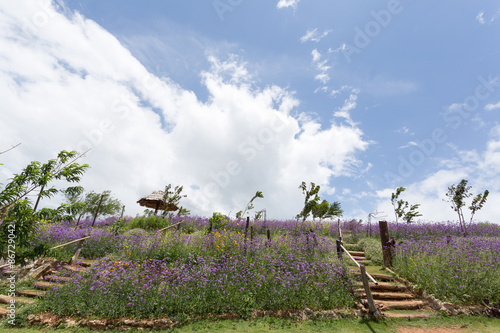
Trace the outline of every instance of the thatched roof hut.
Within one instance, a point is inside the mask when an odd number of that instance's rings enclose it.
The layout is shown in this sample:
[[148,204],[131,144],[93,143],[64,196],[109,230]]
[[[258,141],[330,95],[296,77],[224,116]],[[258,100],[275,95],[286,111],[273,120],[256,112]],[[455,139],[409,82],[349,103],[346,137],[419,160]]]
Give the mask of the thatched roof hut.
[[164,198],[165,194],[163,191],[154,191],[154,192],[147,196],[142,198],[136,202],[143,206],[150,208],[155,209],[155,214],[156,216],[158,210],[164,210],[173,211],[178,210],[177,206],[173,204],[167,205]]

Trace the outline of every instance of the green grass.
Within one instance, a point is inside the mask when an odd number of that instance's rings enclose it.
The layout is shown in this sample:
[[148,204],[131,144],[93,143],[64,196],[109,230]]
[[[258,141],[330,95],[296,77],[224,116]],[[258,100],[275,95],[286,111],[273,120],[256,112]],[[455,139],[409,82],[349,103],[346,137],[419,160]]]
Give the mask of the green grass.
[[[366,332],[387,333],[396,333],[401,327],[410,328],[415,327],[427,329],[444,328],[455,328],[457,332],[470,332],[493,333],[500,332],[500,320],[494,318],[458,316],[460,317],[440,317],[428,319],[422,319],[409,321],[405,319],[390,319],[378,322],[368,321],[360,319],[318,320],[309,320],[302,322],[270,317],[261,318],[254,320],[205,320],[187,324],[182,327],[162,331],[183,333],[196,332],[201,333],[205,332],[232,333],[237,332],[260,333],[281,332],[285,333],[300,332],[319,332],[362,333]],[[86,328],[58,329],[39,328],[35,327],[14,329],[2,326],[0,329],[0,333],[15,332],[24,333],[47,332],[64,332],[68,331],[81,333],[94,332]],[[123,330],[108,330],[105,332],[123,332]]]

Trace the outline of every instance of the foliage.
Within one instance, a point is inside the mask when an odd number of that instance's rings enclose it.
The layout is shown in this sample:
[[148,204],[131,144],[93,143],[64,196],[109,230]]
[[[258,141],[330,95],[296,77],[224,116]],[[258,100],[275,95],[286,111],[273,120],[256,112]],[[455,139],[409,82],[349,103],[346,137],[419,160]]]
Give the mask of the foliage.
[[[41,217],[65,219],[65,205],[55,210],[45,209],[36,213],[36,208],[40,199],[46,197],[51,197],[59,191],[54,187],[49,187],[50,183],[57,180],[65,180],[69,182],[79,182],[82,175],[88,168],[87,164],[80,165],[74,161],[80,157],[76,152],[61,151],[56,159],[52,159],[43,164],[37,161],[32,161],[19,174],[15,174],[11,181],[0,191],[0,258],[7,258],[9,247],[15,247],[16,251],[15,259],[16,263],[25,264],[25,260],[34,258],[42,254],[45,249],[43,245],[32,246],[31,239],[37,230],[37,222]],[[37,201],[32,209],[31,201],[23,198],[39,188]],[[14,234],[14,238],[8,236]]]
[[181,206],[178,211],[177,216],[183,216],[188,215],[190,214],[190,210],[187,209]]
[[79,182],[82,175],[90,167],[86,164],[81,165],[73,162],[81,156],[76,152],[61,151],[58,155],[56,159],[52,159],[43,164],[37,161],[33,161],[23,169],[21,173],[15,175],[0,193],[0,211],[3,212],[13,206],[16,202],[37,189],[41,188],[38,197],[40,198],[53,196],[59,191],[54,187],[45,188],[51,182],[64,179],[68,182]]
[[415,283],[421,288],[434,295],[444,301],[464,304],[488,302],[492,304],[500,302],[500,250],[500,237],[443,237],[420,241],[406,240],[397,246],[394,262],[394,268],[401,276]]
[[321,221],[327,214],[330,207],[330,205],[327,200],[323,200],[322,202],[314,206],[311,210],[313,218],[313,221],[315,218],[319,218],[320,220]]
[[228,217],[220,213],[216,212],[214,212],[212,217],[209,220],[209,224],[207,232],[209,234],[213,232],[214,231],[219,231],[224,229],[228,222]]
[[170,223],[169,219],[153,215],[147,216],[140,216],[133,218],[128,221],[124,227],[124,229],[129,229],[127,230],[139,228],[147,230],[156,230],[161,229],[169,225]]
[[396,189],[396,193],[392,193],[391,198],[391,202],[394,208],[396,220],[397,223],[399,218],[403,218],[404,222],[411,223],[415,217],[422,216],[417,210],[420,206],[420,204],[411,205],[410,206],[408,202],[401,199],[399,201],[398,199],[402,192],[406,190],[403,186]]
[[[99,207],[97,217],[104,216],[111,216],[119,214],[122,208],[122,204],[118,199],[111,197],[111,191],[107,190],[102,193],[97,193],[93,191],[87,193],[83,196],[83,188],[79,191],[66,191],[65,194],[68,204],[68,210],[77,220],[77,225],[81,218],[85,216],[90,217],[94,217]],[[99,208],[100,201],[101,203]],[[101,201],[102,196],[102,203]]]
[[167,184],[165,188],[163,200],[167,208],[163,213],[163,217],[167,215],[169,211],[168,208],[174,206],[178,207],[180,201],[183,197],[187,197],[187,195],[181,195],[182,189],[183,191],[183,186],[176,186],[173,190],[171,184]]
[[254,208],[253,201],[257,198],[264,198],[263,194],[261,191],[257,191],[256,193],[249,202],[244,210],[245,211],[240,211],[236,213],[236,217],[239,218],[243,217],[247,211],[252,209]]
[[[90,216],[111,216],[116,215],[120,213],[122,208],[122,203],[117,199],[111,197],[111,191],[107,190],[102,193],[96,193],[92,191],[85,195],[85,201],[86,213]],[[99,208],[100,201],[101,203]],[[99,211],[97,212],[98,207]],[[101,201],[102,197],[102,203]]]
[[320,221],[324,219],[325,218],[333,218],[337,216],[341,216],[343,213],[340,202],[336,201],[331,204],[329,204],[327,200],[323,200],[322,202],[313,206],[311,210],[313,218],[313,220],[318,217]]
[[315,206],[318,204],[320,199],[319,195],[320,185],[315,185],[312,181],[310,184],[310,189],[308,190],[305,182],[301,182],[303,183],[299,186],[303,193],[305,198],[304,202],[304,206],[302,210],[296,217],[298,219],[302,218],[303,223],[310,214]]
[[365,257],[370,260],[372,264],[377,265],[382,265],[384,264],[381,244],[380,240],[369,237],[366,238],[362,238],[358,243],[362,249],[365,254]]
[[468,228],[472,222],[474,216],[476,212],[482,208],[485,203],[489,193],[489,191],[485,189],[484,193],[477,194],[473,199],[470,206],[468,207],[471,212],[470,220],[467,224],[464,217],[462,208],[466,206],[465,200],[472,195],[469,191],[473,187],[467,186],[468,180],[462,179],[458,185],[454,185],[448,187],[448,191],[445,196],[449,197],[447,201],[451,204],[452,209],[457,212],[459,218],[459,222],[463,233],[466,237],[468,233]]
[[[69,314],[82,316],[95,315],[111,318],[130,316],[140,318],[155,316],[177,316],[183,314],[206,316],[233,313],[245,316],[258,309],[263,310],[304,309],[323,310],[342,307],[352,307],[356,302],[351,290],[353,286],[346,268],[334,258],[324,262],[319,252],[316,256],[302,239],[279,238],[270,244],[263,239],[248,244],[250,256],[243,253],[240,241],[235,246],[231,236],[241,241],[242,234],[219,231],[226,244],[225,248],[229,252],[203,247],[203,242],[214,235],[180,235],[172,232],[150,243],[147,250],[143,251],[138,248],[139,240],[132,242],[126,240],[125,258],[118,260],[102,260],[86,275],[75,273],[73,280],[62,287],[52,291],[42,300],[44,310],[63,315]],[[160,260],[151,257],[161,253],[164,259]]]

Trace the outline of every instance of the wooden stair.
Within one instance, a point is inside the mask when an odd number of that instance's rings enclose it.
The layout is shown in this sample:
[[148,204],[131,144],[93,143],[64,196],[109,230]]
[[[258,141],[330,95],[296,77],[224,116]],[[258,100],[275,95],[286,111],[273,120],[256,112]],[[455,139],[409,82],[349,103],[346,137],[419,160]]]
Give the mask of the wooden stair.
[[[376,307],[386,318],[406,318],[410,320],[415,318],[429,318],[438,314],[431,310],[425,301],[416,298],[416,296],[409,292],[406,286],[395,281],[394,277],[390,274],[374,273],[369,273],[377,282],[377,284],[369,282],[370,291]],[[352,271],[354,278],[358,281],[354,284],[359,288],[354,291],[358,296],[363,307],[368,308],[368,302],[361,278],[361,272],[354,268]],[[348,251],[355,260],[362,263],[367,259],[362,251]]]
[[37,279],[33,284],[34,289],[19,288],[16,292],[16,296],[15,298],[4,295],[0,295],[0,318],[10,313],[3,305],[10,303],[13,298],[17,302],[27,304],[33,304],[37,298],[44,297],[46,293],[54,288],[60,288],[66,283],[72,280],[72,279],[69,275],[83,272],[91,267],[94,261],[85,260],[86,261],[71,265],[64,264],[41,270],[42,274],[36,275]]

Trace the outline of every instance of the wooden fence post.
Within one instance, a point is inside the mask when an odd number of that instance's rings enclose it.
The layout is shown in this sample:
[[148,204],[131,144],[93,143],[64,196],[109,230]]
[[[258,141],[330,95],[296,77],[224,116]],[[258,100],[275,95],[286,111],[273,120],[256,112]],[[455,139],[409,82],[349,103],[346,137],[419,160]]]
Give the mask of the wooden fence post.
[[338,220],[338,229],[339,237],[339,241],[342,242],[342,236],[341,223],[339,218]]
[[250,228],[250,241],[253,241],[254,229],[253,224]]
[[373,299],[369,285],[368,278],[364,264],[360,264],[360,268],[361,276],[365,292],[367,299],[369,310],[370,315],[374,316],[377,319],[381,318],[381,314],[377,308],[376,307]]
[[341,245],[342,244],[341,240],[336,240],[337,251],[337,255],[339,260],[342,260],[342,253],[343,251]]
[[267,239],[270,243],[271,240],[271,236],[270,231],[271,230],[267,229]]
[[248,216],[246,219],[245,232],[244,234],[245,240],[246,243],[247,235],[248,235],[249,223],[250,218]]
[[392,265],[392,257],[390,240],[389,235],[388,225],[387,221],[379,221],[379,225],[381,241],[384,262],[384,266],[389,267],[393,266]]
[[249,217],[247,217],[246,222],[244,236],[244,253],[246,256],[247,252],[247,240],[249,224]]

